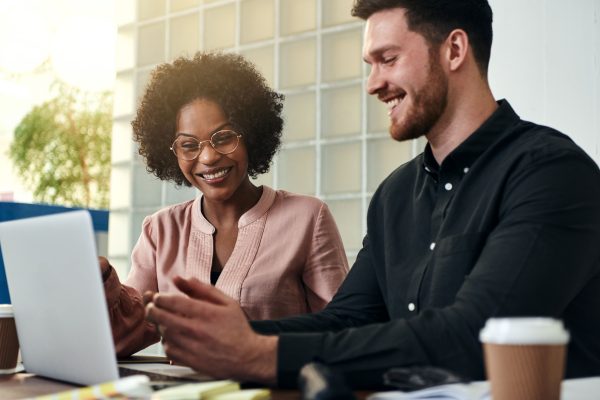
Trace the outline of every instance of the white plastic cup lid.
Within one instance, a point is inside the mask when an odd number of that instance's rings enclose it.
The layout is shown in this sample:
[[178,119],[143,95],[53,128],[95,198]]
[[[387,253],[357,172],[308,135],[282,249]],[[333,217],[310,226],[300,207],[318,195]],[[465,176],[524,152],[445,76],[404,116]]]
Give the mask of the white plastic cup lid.
[[562,321],[550,318],[533,317],[533,318],[522,317],[518,318],[489,318],[480,333],[480,341],[484,343],[501,344],[527,345],[534,344],[566,344],[569,340],[569,334],[564,327]]
[[11,304],[0,304],[0,318],[2,318],[13,317],[13,309]]

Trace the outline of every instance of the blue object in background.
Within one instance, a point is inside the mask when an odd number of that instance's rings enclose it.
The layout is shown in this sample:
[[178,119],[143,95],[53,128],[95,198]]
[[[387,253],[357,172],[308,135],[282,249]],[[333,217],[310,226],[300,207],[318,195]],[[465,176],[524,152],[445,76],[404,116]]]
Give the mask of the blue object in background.
[[[0,222],[25,218],[52,214],[76,210],[82,209],[51,205],[34,204],[7,202],[0,202]],[[109,212],[105,210],[88,209],[91,215],[93,223],[94,232],[108,232],[108,224]],[[0,249],[0,304],[9,304],[10,300],[2,255]]]

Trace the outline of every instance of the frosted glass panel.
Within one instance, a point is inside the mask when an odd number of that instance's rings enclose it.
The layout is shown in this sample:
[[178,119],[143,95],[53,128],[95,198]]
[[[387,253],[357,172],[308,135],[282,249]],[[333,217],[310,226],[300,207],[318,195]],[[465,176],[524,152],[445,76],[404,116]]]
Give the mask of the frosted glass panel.
[[149,19],[159,17],[165,15],[166,7],[166,0],[138,0],[138,19],[141,20]]
[[352,8],[353,0],[322,0],[323,9],[323,26],[329,26],[349,22],[357,20],[352,17],[350,13]]
[[362,219],[362,209],[360,200],[339,200],[333,201],[329,200],[327,203],[333,215],[341,235],[344,245],[346,251],[355,251],[361,248],[362,238],[362,227],[361,223]]
[[110,263],[113,267],[117,273],[118,278],[122,282],[127,278],[130,267],[131,260],[129,256],[123,255],[121,256],[109,256]]
[[358,192],[361,188],[361,151],[360,142],[355,143],[333,144],[324,146],[322,151],[323,159],[322,165],[323,167],[322,192],[328,194],[352,192]]
[[179,56],[184,55],[190,56],[199,50],[200,42],[200,38],[199,17],[197,13],[192,13],[192,14],[172,19],[170,23],[170,38],[169,59],[173,59]]
[[316,29],[316,0],[280,0],[280,35],[287,35]]
[[136,0],[120,0],[113,3],[115,7],[115,13],[117,26],[119,26],[135,22],[136,10]]
[[274,187],[273,180],[273,166],[272,166],[270,171],[264,174],[260,175],[258,175],[256,179],[251,179],[252,183],[257,186],[265,185],[270,187]]
[[362,45],[361,40],[362,34],[360,30],[352,30],[352,31],[327,35],[323,37],[323,64],[322,68],[324,81],[331,81],[344,79],[357,78],[361,76],[362,69],[361,50]]
[[138,70],[136,77],[136,95],[135,100],[138,105],[145,91],[147,85],[149,81],[152,69],[147,69],[145,70]]
[[255,64],[258,70],[263,76],[271,87],[273,87],[275,83],[274,80],[274,75],[273,46],[267,46],[244,51],[240,53]]
[[208,50],[213,49],[220,49],[235,46],[236,21],[235,6],[234,4],[224,6],[205,10],[204,15],[204,48]]
[[111,169],[111,176],[110,181],[111,195],[110,206],[111,210],[117,208],[126,208],[131,206],[131,189],[132,185],[131,180],[131,170],[129,166],[130,165],[122,166],[113,165]]
[[293,192],[313,195],[315,192],[315,149],[312,147],[302,148],[281,150],[278,162],[279,172],[278,170],[279,183],[279,187]]
[[241,2],[241,42],[245,43],[272,38],[274,35],[274,27],[275,23],[274,14],[274,0],[246,0]]
[[170,11],[173,12],[184,10],[195,7],[199,4],[200,0],[171,0],[170,7]]
[[116,256],[129,257],[130,253],[131,229],[131,221],[129,211],[119,211],[111,210],[109,214],[108,252],[110,256]]
[[330,137],[359,134],[361,122],[361,87],[357,85],[355,86],[347,87],[325,91],[323,93],[322,104],[323,136]]
[[133,73],[122,73],[117,75],[115,86],[114,103],[113,101],[114,115],[116,117],[133,113],[134,109],[134,96]]
[[368,95],[367,104],[367,110],[368,114],[367,119],[368,133],[376,133],[387,132],[389,131],[390,121],[388,114],[388,110],[385,104],[377,99],[377,97],[375,96]]
[[347,258],[348,260],[348,264],[351,269],[354,264],[356,260],[356,256],[351,256]]
[[133,156],[133,152],[132,129],[129,121],[122,121],[120,120],[113,123],[111,147],[111,163],[127,162],[132,160]]
[[406,162],[412,159],[412,141],[408,141],[398,142],[390,138],[369,140],[367,146],[367,185],[369,191],[374,191],[385,177],[386,177],[395,169]]
[[175,204],[187,201],[195,198],[199,193],[194,187],[178,186],[170,182],[164,183],[166,190],[166,204]]
[[283,113],[285,122],[283,140],[286,142],[298,140],[306,140],[315,139],[316,107],[316,103],[315,92],[310,92],[291,95],[286,96]]
[[117,71],[133,68],[135,65],[135,44],[134,40],[135,32],[131,27],[126,29],[119,29],[118,33],[116,51],[116,58],[115,62]]
[[132,207],[158,207],[161,205],[162,197],[162,182],[155,176],[147,172],[144,166],[137,165],[134,167],[133,184],[133,200]]
[[138,48],[137,65],[140,66],[150,65],[164,62],[165,36],[165,23],[163,22],[140,27],[138,33]]
[[283,87],[290,87],[304,85],[314,84],[316,77],[316,48],[314,39],[286,43],[281,45],[281,52],[280,85]]

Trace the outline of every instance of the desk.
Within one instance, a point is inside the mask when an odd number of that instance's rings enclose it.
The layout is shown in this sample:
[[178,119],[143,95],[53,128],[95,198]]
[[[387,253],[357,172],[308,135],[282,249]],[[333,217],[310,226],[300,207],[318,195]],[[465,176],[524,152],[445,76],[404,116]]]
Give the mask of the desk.
[[[13,375],[0,376],[0,398],[4,400],[13,399],[21,399],[34,396],[39,396],[73,389],[75,386],[60,382],[46,379],[27,373],[18,373]],[[272,400],[301,400],[300,393],[296,390],[284,390],[272,389]],[[356,395],[358,400],[364,400],[368,396],[369,392],[357,392]]]

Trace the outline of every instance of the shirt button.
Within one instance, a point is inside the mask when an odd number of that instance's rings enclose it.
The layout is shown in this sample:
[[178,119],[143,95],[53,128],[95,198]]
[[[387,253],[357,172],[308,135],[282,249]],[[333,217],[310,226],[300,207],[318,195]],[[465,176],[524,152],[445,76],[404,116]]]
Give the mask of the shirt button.
[[446,183],[444,187],[447,191],[448,191],[452,190],[453,186],[451,183]]
[[408,310],[412,312],[413,311],[414,311],[416,307],[414,303],[412,303],[412,302],[408,304]]
[[469,172],[469,167],[465,167],[463,170],[463,171],[465,174]]
[[434,250],[434,249],[436,245],[436,243],[434,242],[432,242],[429,247],[431,249],[429,250]]

